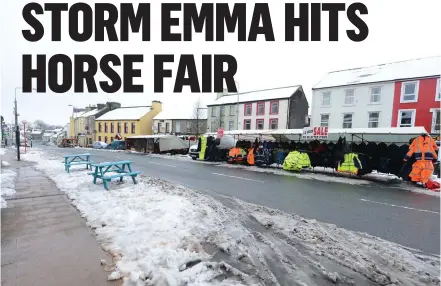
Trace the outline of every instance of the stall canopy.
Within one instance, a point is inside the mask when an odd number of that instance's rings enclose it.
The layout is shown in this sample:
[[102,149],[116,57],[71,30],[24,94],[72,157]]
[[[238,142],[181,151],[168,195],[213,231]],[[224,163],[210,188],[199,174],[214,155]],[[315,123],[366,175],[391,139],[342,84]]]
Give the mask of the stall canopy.
[[[347,142],[360,142],[364,141],[373,142],[379,142],[401,144],[408,144],[409,140],[422,134],[428,134],[424,127],[404,127],[398,128],[363,128],[341,129],[328,129],[328,137],[326,140],[320,139],[320,141],[336,141],[341,137],[345,137]],[[306,141],[302,139],[303,129],[284,129],[282,130],[240,130],[224,131],[225,135],[239,136],[240,139],[251,140],[254,138],[262,138],[262,140],[285,141]],[[206,135],[216,136],[216,133],[207,133]]]
[[139,136],[135,136],[127,137],[127,139],[143,139],[147,140],[149,139],[154,140],[155,143],[159,143],[159,151],[161,152],[171,150],[187,149],[188,145],[185,141],[174,135],[137,135]]

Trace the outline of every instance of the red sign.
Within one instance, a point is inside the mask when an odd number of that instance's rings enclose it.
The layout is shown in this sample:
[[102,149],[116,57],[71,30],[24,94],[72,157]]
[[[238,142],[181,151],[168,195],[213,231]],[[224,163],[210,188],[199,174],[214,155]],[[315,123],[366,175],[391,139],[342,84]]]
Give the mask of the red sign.
[[321,127],[307,127],[303,128],[302,140],[303,139],[327,139],[328,137],[328,127],[323,127],[319,126]]
[[217,138],[221,139],[223,137],[224,133],[224,129],[223,128],[219,128],[217,132]]

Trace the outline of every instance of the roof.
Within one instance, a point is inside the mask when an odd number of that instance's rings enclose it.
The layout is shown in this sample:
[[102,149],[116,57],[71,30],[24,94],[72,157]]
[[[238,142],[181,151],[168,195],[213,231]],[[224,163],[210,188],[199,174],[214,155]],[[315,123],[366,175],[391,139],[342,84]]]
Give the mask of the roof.
[[[194,113],[194,108],[175,108],[173,109],[167,109],[163,110],[157,115],[152,119],[157,120],[177,120],[182,119],[187,120],[192,119],[196,119]],[[200,110],[200,112],[199,119],[202,120],[207,119],[207,114],[205,110]]]
[[90,111],[84,113],[79,116],[82,117],[86,117],[93,116],[99,112],[105,109],[106,108],[100,109],[96,109],[98,108],[94,109]]
[[327,88],[331,87],[370,83],[392,81],[396,81],[410,79],[441,76],[441,56],[437,56],[435,57],[431,57],[415,59],[397,62],[382,64],[373,66],[356,68],[330,72],[317,84],[312,88],[315,89]]
[[223,96],[216,100],[207,104],[207,106],[220,105],[237,103],[239,98],[239,103],[248,102],[261,101],[275,99],[279,99],[288,98],[292,96],[298,89],[302,89],[301,85],[297,85],[293,86],[281,87],[276,88],[260,90],[233,94]]
[[138,120],[145,115],[151,110],[151,106],[138,106],[134,107],[123,107],[110,111],[99,117],[96,121],[111,120]]

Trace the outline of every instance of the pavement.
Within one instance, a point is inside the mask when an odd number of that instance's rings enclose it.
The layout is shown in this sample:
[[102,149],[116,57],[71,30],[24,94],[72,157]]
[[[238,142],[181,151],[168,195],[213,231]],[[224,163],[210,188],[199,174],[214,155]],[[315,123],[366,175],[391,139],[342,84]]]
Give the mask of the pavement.
[[248,202],[266,206],[308,218],[330,223],[351,230],[365,232],[402,245],[436,255],[440,255],[440,198],[432,196],[406,191],[389,185],[374,182],[368,185],[353,185],[342,183],[313,180],[295,177],[248,171],[243,169],[224,168],[215,164],[206,164],[189,160],[184,161],[161,158],[140,154],[76,148],[61,148],[50,146],[40,148],[50,154],[60,156],[67,154],[91,153],[94,162],[101,162],[127,159],[133,161],[134,170],[141,171],[143,175],[157,177],[209,194],[216,198],[220,195],[238,198]]
[[99,264],[103,258],[111,265],[112,257],[101,249],[94,236],[92,230],[88,228],[76,209],[70,203],[68,198],[58,190],[54,183],[30,163],[25,161],[16,161],[13,151],[9,150],[1,159],[10,163],[7,168],[17,172],[15,183],[16,194],[6,198],[8,206],[1,211],[1,285],[27,286],[36,285],[56,286],[99,285],[122,285],[121,281],[107,282],[108,271]]

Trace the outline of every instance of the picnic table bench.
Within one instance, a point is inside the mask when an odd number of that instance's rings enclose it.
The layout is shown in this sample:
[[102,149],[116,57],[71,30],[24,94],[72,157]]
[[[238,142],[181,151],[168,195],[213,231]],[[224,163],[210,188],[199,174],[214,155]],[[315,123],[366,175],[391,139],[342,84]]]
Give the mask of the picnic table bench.
[[86,154],[82,154],[66,155],[64,156],[65,172],[66,170],[69,174],[70,172],[70,167],[73,165],[77,165],[86,164],[86,169],[89,169],[89,166],[94,162],[91,162],[91,157],[90,153],[84,153]]
[[[123,177],[128,176],[132,177],[133,183],[137,184],[135,177],[141,172],[134,172],[131,167],[132,161],[119,161],[115,162],[95,163],[91,163],[91,167],[93,167],[96,169],[92,172],[87,173],[94,177],[93,182],[95,185],[97,179],[103,179],[104,188],[108,191],[108,187],[107,183],[111,181],[112,178],[120,178],[120,182],[123,182]],[[115,174],[108,174],[110,173],[117,173]]]

